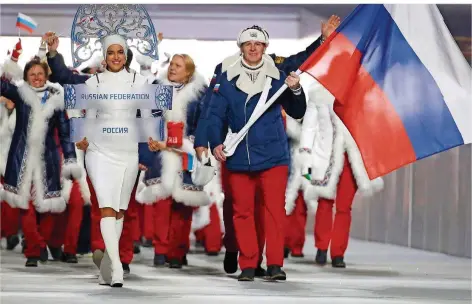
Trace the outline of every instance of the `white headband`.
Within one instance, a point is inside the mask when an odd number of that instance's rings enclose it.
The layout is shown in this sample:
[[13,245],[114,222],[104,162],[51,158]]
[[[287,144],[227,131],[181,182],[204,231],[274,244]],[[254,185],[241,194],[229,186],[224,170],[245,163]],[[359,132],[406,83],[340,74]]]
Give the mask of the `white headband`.
[[104,58],[108,57],[107,56],[107,51],[110,46],[116,44],[122,46],[124,51],[125,57],[127,57],[127,52],[128,48],[125,37],[115,34],[114,35],[110,35],[103,38],[102,39],[102,49]]
[[237,43],[240,48],[245,42],[252,41],[257,41],[266,44],[267,47],[269,43],[268,35],[266,31],[262,29],[250,28],[244,30],[240,32]]

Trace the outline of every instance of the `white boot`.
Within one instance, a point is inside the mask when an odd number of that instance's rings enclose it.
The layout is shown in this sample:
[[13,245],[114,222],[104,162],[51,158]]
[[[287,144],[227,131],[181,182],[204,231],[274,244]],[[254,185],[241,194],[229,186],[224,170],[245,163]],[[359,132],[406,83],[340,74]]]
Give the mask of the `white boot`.
[[[123,286],[123,281],[124,273],[121,261],[120,262],[120,270],[122,271],[117,272],[113,271],[111,282],[110,286],[122,284]],[[115,225],[118,242],[118,245],[122,233],[123,227],[124,218],[123,218],[115,220],[117,221]]]
[[[110,258],[106,249],[105,249],[102,260],[101,261],[100,268],[99,283],[101,285],[110,285],[112,280],[112,267]],[[105,283],[104,284],[100,283],[101,282]]]
[[120,218],[122,219],[116,219],[116,232],[118,240],[119,241],[121,237],[122,231],[123,229],[124,217]]
[[96,249],[93,253],[92,260],[93,258],[93,263],[96,265],[98,269],[100,269],[101,263],[103,259],[104,255],[104,252],[102,250],[98,249]]
[[[123,271],[122,266],[119,255],[118,239],[117,235],[116,226],[116,219],[113,217],[106,217],[102,218],[100,224],[102,236],[105,244],[106,250],[104,258],[101,264],[101,269],[105,270],[105,264],[108,264],[106,260],[108,256],[111,263],[111,287],[121,287],[123,284]],[[105,281],[108,281],[104,274],[106,274],[105,271],[101,271],[102,277]]]

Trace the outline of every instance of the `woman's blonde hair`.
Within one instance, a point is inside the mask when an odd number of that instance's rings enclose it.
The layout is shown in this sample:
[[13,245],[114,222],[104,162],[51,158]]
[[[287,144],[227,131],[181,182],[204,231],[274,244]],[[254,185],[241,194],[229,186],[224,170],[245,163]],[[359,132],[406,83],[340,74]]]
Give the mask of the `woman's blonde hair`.
[[187,54],[176,54],[172,57],[176,57],[177,56],[183,59],[185,67],[186,70],[188,74],[188,78],[186,81],[188,83],[193,76],[195,72],[196,68],[195,64],[192,58]]

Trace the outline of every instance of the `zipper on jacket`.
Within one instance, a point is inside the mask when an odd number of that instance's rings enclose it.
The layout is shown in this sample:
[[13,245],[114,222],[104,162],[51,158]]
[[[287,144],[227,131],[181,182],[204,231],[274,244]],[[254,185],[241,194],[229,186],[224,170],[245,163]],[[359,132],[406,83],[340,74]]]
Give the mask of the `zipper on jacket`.
[[[251,164],[249,152],[248,143],[248,139],[249,129],[248,132],[247,132],[245,137],[246,141],[246,147],[248,159],[249,165],[250,168]],[[247,101],[245,104],[244,110],[245,120],[245,124],[247,124],[246,110],[247,108]]]

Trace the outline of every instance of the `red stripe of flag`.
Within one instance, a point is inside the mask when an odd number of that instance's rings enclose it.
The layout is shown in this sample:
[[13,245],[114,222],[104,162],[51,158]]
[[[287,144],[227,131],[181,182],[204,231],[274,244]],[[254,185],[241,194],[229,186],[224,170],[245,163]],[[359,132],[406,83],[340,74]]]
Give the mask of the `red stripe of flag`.
[[23,24],[24,23],[17,22],[16,25],[17,28],[23,29],[30,33],[31,34],[33,33],[33,29],[32,29],[29,27]]
[[362,54],[343,34],[335,32],[331,35],[306,61],[299,69],[309,74],[319,81],[335,97],[334,110],[350,132],[356,142],[361,154],[368,174],[371,179],[387,174],[403,165],[410,163],[416,160],[415,152],[402,122],[386,95],[360,63]]

